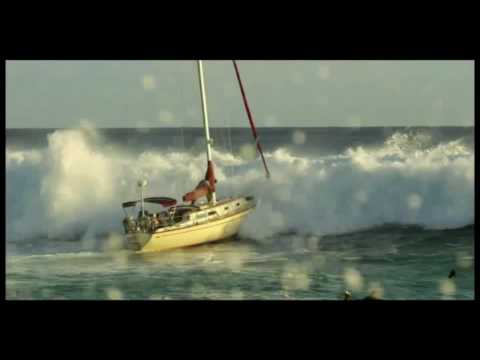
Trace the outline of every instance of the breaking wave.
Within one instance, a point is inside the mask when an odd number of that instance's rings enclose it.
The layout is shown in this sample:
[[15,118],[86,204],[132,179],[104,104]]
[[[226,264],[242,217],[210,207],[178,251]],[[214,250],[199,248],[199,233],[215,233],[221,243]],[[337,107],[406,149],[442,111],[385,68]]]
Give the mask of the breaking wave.
[[[257,209],[242,227],[243,235],[257,239],[265,239],[278,232],[293,230],[300,233],[318,235],[353,231],[387,223],[416,224],[430,228],[453,228],[474,223],[474,152],[460,140],[432,146],[427,137],[397,132],[378,148],[355,147],[336,155],[299,157],[283,147],[265,155],[272,174],[270,181],[265,179],[261,163],[252,159],[252,152],[245,148],[235,154],[214,151],[219,195],[253,194],[260,200]],[[42,150],[20,151],[6,150],[6,198],[7,240],[13,241],[41,236],[56,237],[70,237],[78,232],[92,234],[111,232],[121,232],[122,202],[138,198],[136,183],[139,178],[146,178],[149,182],[146,195],[172,196],[178,199],[186,192],[191,190],[205,173],[205,154],[196,155],[180,150],[144,152],[138,155],[110,147],[93,128],[85,126],[79,129],[55,131],[48,136],[48,147]]]

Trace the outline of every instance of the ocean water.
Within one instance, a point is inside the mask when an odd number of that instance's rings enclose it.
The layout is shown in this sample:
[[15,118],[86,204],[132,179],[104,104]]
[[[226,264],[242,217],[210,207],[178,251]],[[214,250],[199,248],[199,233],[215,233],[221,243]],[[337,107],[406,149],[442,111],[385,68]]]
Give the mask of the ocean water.
[[[87,124],[77,129],[6,129],[6,299],[320,299],[331,300],[342,299],[345,290],[349,290],[355,299],[361,299],[373,290],[386,299],[474,299],[474,128],[261,128],[259,132],[272,177],[266,180],[261,162],[256,155],[249,129],[212,129],[219,197],[251,193],[260,201],[256,210],[243,225],[239,235],[230,241],[154,254],[133,254],[121,249],[123,212],[120,203],[138,198],[136,183],[139,178],[148,179],[147,196],[170,196],[178,199],[193,188],[204,175],[206,163],[201,129],[95,129]],[[456,270],[456,277],[447,279],[451,269]]]

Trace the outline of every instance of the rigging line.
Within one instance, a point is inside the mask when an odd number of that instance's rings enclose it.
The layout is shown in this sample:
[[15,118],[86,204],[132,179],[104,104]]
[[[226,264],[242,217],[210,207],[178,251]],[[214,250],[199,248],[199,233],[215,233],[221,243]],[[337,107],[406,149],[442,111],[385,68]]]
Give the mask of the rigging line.
[[[184,150],[183,127],[183,121],[180,116],[178,117],[174,117],[173,120],[181,123],[177,125],[180,131],[180,137],[174,135],[174,147],[173,152],[178,152],[179,155],[182,154],[182,150]],[[177,78],[177,82],[175,80],[178,103],[181,105],[183,96],[181,85],[183,83],[180,81],[181,77],[180,78],[181,72],[178,63],[176,63],[175,70],[175,75]],[[182,184],[178,184],[178,176],[176,176],[174,183],[174,191],[175,197],[177,194],[177,185],[183,186],[185,189],[185,178],[186,177],[182,176]],[[179,109],[182,108],[180,105]],[[174,126],[174,124],[171,125]]]
[[208,81],[209,78],[213,79],[212,72],[208,70],[206,61],[204,64],[204,69],[206,80],[204,85],[206,93],[210,93],[212,95],[208,98],[210,99],[209,106],[209,116],[210,122],[209,126],[211,146],[212,156],[212,161],[215,168],[219,167],[219,161],[218,156],[215,156],[219,145],[219,130],[217,126],[213,126],[215,117],[215,104],[210,100],[218,98],[216,90],[218,86],[216,81]]
[[[232,159],[232,163],[230,165],[230,179],[233,179],[235,174],[234,172],[235,168],[234,166],[234,162],[233,162],[235,158],[233,147],[232,138],[231,131],[232,133],[232,124],[233,110],[231,107],[230,111],[230,115],[228,121],[227,143],[227,144],[230,155]],[[233,196],[236,196],[237,194],[235,191],[234,187],[232,182],[228,182],[231,184],[231,191]]]
[[[223,118],[227,117],[222,124],[223,126],[218,128],[218,136],[221,135],[222,148],[226,151],[224,159],[224,166],[223,166],[226,179],[225,183],[223,187],[230,196],[232,195],[232,187],[229,180],[232,176],[231,175],[230,167],[228,163],[229,150],[228,145],[228,132],[230,128],[230,113],[223,112],[222,116]],[[225,83],[221,83],[219,80],[217,87],[217,91],[220,95],[220,93],[225,94]],[[227,105],[227,98],[222,103]],[[220,140],[218,143],[220,144]]]
[[[228,122],[227,127],[228,125],[226,140],[226,148],[230,155],[233,160],[234,155],[233,154],[233,150],[231,136],[231,118],[232,112],[231,110],[228,118]],[[229,170],[229,179],[233,179],[234,174],[233,173],[233,162],[229,165],[227,165],[227,169]],[[233,186],[230,181],[229,183],[231,188],[231,194],[234,195],[234,190]]]
[[[187,153],[187,152],[185,148],[184,129],[184,119],[180,119],[180,134],[181,150],[183,150],[184,154],[185,157]],[[181,77],[181,71],[178,71],[179,75],[177,83],[178,84],[177,86],[179,94],[180,105],[184,102],[184,96],[181,85],[179,84],[182,84]],[[182,184],[184,190],[186,187],[186,177],[182,175]],[[180,106],[182,109],[186,107]],[[179,151],[179,154],[181,154],[181,151]]]
[[270,179],[270,173],[267,166],[259,140],[253,119],[248,103],[245,93],[243,85],[241,79],[238,67],[235,60],[232,60],[235,70],[236,76],[238,81],[244,104],[250,124],[251,129],[255,140],[257,148],[260,153],[262,160],[266,173],[266,177]]
[[[229,144],[230,126],[231,119],[230,119],[232,111],[231,112],[231,107],[229,107],[229,111],[225,115],[227,118],[225,122],[225,127],[222,129],[224,134],[223,141],[223,145],[226,152],[225,169],[225,174],[228,179],[232,179],[231,165],[229,165],[229,157],[231,154],[231,152],[229,148]],[[229,193],[231,197],[233,194],[233,186],[232,186],[230,181],[225,181],[228,185]],[[225,83],[223,86],[223,91],[225,94]],[[225,104],[228,101],[224,101]]]
[[[172,152],[173,154],[177,151],[179,140],[178,142],[178,137],[175,135],[173,135],[173,147]],[[177,190],[178,176],[175,176],[175,180],[173,182],[172,190],[175,198],[177,194]],[[180,82],[176,81],[175,84],[177,96],[178,100],[180,97],[180,92],[178,84]],[[174,71],[175,76],[178,76],[178,69],[177,64],[174,64],[175,68],[175,73]],[[173,131],[172,134],[176,134]],[[175,121],[175,117],[173,117],[174,119]]]

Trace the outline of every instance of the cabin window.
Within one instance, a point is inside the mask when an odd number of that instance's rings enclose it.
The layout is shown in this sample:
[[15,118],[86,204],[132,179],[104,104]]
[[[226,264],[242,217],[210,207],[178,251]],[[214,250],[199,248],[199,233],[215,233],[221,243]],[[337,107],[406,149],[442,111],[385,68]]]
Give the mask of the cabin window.
[[252,201],[253,199],[253,197],[251,196],[247,196],[246,199],[248,201]]
[[240,203],[236,203],[236,206],[240,206]]
[[229,208],[230,207],[225,207],[224,210],[228,210]]
[[212,211],[208,213],[209,216],[216,215],[216,212],[214,211]]

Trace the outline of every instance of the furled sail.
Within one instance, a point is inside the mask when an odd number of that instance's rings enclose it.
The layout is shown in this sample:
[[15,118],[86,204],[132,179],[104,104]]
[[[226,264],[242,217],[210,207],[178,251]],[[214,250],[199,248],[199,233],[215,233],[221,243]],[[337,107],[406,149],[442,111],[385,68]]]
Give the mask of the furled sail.
[[[182,198],[184,202],[191,202],[192,205],[199,199],[205,196],[207,197],[209,202],[214,199],[215,191],[215,185],[217,181],[215,177],[213,164],[211,160],[208,130],[208,123],[206,119],[206,103],[204,100],[202,104],[203,105],[206,134],[207,144],[207,154],[208,162],[206,175],[203,180],[199,182],[194,190],[185,194]],[[245,93],[245,91],[241,80],[239,70],[234,59],[233,62],[243,101],[248,117],[253,136],[256,142],[256,146],[261,156],[265,170],[267,178],[271,176],[260,144],[258,135]],[[199,69],[202,99],[205,100],[204,96],[203,81],[201,64],[199,60]]]
[[215,192],[215,185],[217,181],[215,177],[213,162],[212,161],[208,161],[207,169],[204,180],[200,181],[194,190],[188,193],[183,196],[183,202],[190,202],[194,203],[194,202],[202,197],[206,196],[210,198],[212,192]]

